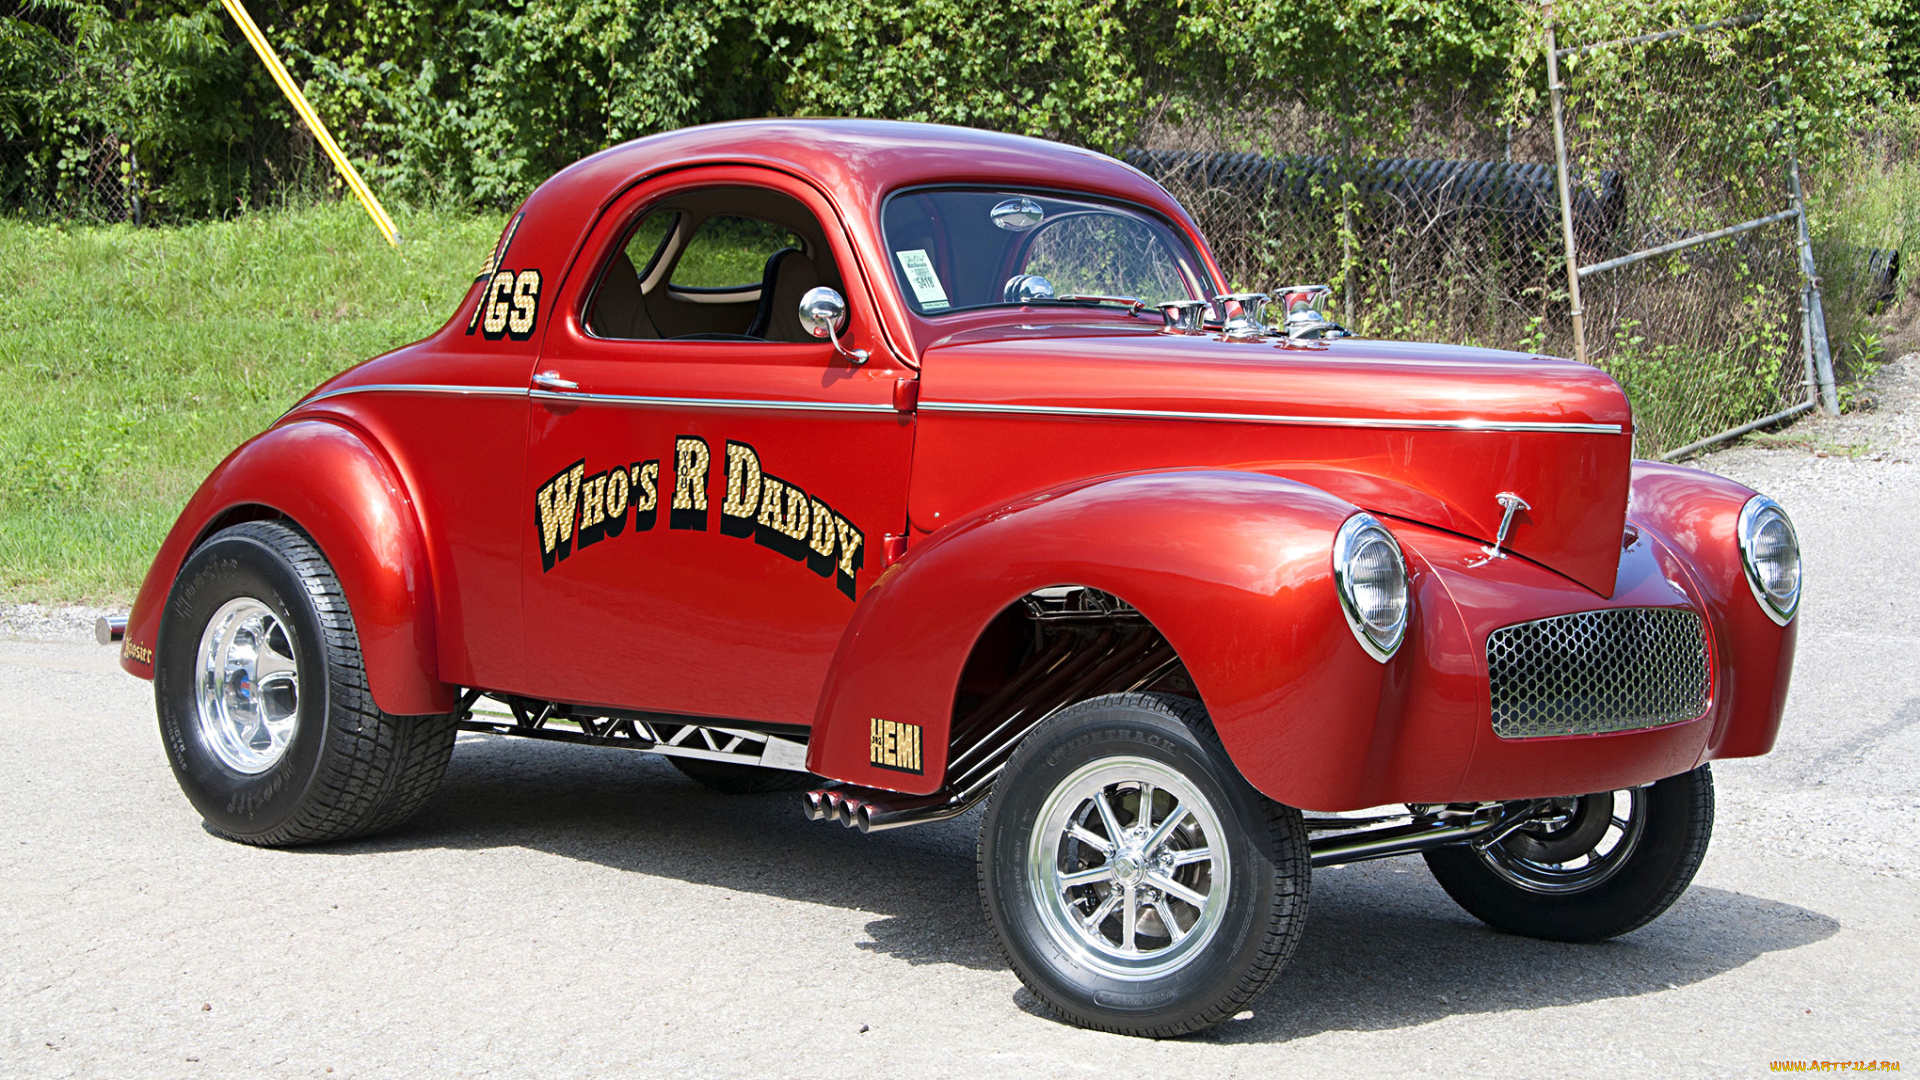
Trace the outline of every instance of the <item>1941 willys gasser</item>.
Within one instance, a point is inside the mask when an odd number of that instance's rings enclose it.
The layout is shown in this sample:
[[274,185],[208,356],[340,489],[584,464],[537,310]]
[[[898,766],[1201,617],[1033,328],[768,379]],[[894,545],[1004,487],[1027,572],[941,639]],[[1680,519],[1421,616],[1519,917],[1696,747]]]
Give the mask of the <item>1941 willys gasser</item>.
[[430,337],[336,376],[217,466],[164,542],[126,623],[103,626],[131,673],[153,679],[165,748],[184,792],[216,833],[265,846],[328,841],[397,825],[431,797],[460,729],[652,750],[723,791],[796,790],[812,817],[875,830],[950,818],[987,799],[979,844],[984,909],[1015,971],[1039,998],[1074,1023],[1149,1036],[1193,1031],[1233,1015],[1270,982],[1299,940],[1312,867],[1419,852],[1455,900],[1495,928],[1559,940],[1599,940],[1645,925],[1685,890],[1708,845],[1713,805],[1709,760],[1768,752],[1787,696],[1800,586],[1798,540],[1772,500],[1700,471],[1633,460],[1630,406],[1611,378],[1571,361],[1480,349],[1353,339],[1324,317],[1318,286],[1280,290],[1273,300],[1229,290],[1190,216],[1143,173],[1101,155],[1034,140],[924,124],[755,120],[666,133],[613,148],[562,171],[524,201],[452,320]]

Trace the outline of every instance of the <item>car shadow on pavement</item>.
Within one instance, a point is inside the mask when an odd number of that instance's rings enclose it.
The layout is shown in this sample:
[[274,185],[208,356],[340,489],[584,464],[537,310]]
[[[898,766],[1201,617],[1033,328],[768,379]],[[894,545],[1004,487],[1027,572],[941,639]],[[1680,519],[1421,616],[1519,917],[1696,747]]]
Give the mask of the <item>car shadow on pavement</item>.
[[[625,871],[875,914],[853,947],[914,964],[952,964],[979,970],[1006,970],[977,899],[975,848],[979,811],[948,822],[870,835],[804,818],[797,793],[735,797],[709,792],[652,755],[464,735],[443,788],[422,816],[396,833],[312,850],[342,854],[427,848],[476,849],[522,847]],[[1697,885],[1658,921],[1619,940],[1583,946],[1544,942],[1492,932],[1452,904],[1416,859],[1406,858],[1317,871],[1307,928],[1294,960],[1246,1016],[1195,1037],[1208,1042],[1279,1042],[1328,1031],[1397,1029],[1457,1015],[1572,1004],[1658,992],[1701,982],[1768,954],[1823,941],[1841,928],[1837,921],[1802,907]],[[1048,1014],[1023,988],[1014,997],[1025,1012]]]
[[462,735],[442,788],[422,814],[398,831],[310,850],[345,853],[424,848],[481,849],[521,847],[641,874],[876,914],[867,928],[874,938],[853,946],[913,963],[949,963],[982,970],[1005,970],[1005,962],[985,925],[977,895],[973,855],[980,811],[946,822],[869,835],[805,818],[799,792],[747,796],[723,795],[702,788],[655,755],[490,736]]
[[1404,1029],[1452,1016],[1570,1005],[1679,989],[1740,967],[1761,956],[1826,940],[1841,928],[1837,920],[1802,907],[1696,884],[1663,916],[1639,931],[1611,941],[1578,945],[1542,941],[1495,932],[1457,908],[1427,873],[1421,859],[1405,858],[1318,871],[1315,876],[1308,926],[1291,963],[1244,1019],[1222,1025],[1197,1037],[1212,1042],[1281,1042],[1329,1031]]

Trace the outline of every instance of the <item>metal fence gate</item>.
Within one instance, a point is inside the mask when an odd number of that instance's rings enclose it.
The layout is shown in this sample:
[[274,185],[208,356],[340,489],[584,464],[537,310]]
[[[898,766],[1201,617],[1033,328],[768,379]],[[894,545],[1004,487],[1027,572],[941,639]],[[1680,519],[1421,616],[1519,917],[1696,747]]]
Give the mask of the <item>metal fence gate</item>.
[[[1760,13],[1614,40],[1560,47],[1549,3],[1545,31],[1559,213],[1575,358],[1686,366],[1690,357],[1657,352],[1692,338],[1696,347],[1746,350],[1745,385],[1703,389],[1709,402],[1717,391],[1746,399],[1758,416],[1665,451],[1663,460],[1673,460],[1821,406],[1831,415],[1839,412],[1831,355],[1795,149],[1776,127],[1772,132],[1774,169],[1752,177],[1739,175],[1732,163],[1752,160],[1754,146],[1723,126],[1702,126],[1670,113],[1718,76],[1714,52],[1747,47],[1734,33],[1763,19]],[[1627,228],[1599,232],[1582,228],[1574,206],[1588,176],[1633,175],[1623,215]],[[1607,63],[1630,70],[1635,78],[1611,81],[1637,90],[1580,110],[1579,87],[1566,70],[1587,63]],[[1644,107],[1664,139],[1620,138],[1610,120],[1623,104]],[[1728,81],[1714,89],[1745,98],[1755,110],[1776,100],[1777,91]],[[1795,297],[1793,322],[1782,324],[1779,305],[1782,292]],[[1601,330],[1597,349],[1588,340],[1593,329]],[[1645,133],[1648,116],[1631,127]]]

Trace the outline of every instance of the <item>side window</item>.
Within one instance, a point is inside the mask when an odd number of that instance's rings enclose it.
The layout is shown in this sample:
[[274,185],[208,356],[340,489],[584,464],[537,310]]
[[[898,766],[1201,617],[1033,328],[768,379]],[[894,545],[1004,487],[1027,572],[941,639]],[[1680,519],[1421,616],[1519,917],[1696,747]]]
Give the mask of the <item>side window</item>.
[[749,289],[759,287],[769,258],[785,249],[805,250],[805,242],[790,229],[773,223],[735,215],[717,215],[702,222],[691,236],[673,269],[670,285],[677,289]]
[[806,291],[823,283],[844,291],[819,223],[802,203],[776,191],[747,187],[718,187],[675,194],[642,213],[609,261],[588,305],[587,328],[600,338],[815,343],[799,326],[798,301]]
[[678,210],[663,208],[644,216],[625,246],[624,255],[636,269],[639,277],[644,278],[653,271],[665,252],[666,245],[681,217]]

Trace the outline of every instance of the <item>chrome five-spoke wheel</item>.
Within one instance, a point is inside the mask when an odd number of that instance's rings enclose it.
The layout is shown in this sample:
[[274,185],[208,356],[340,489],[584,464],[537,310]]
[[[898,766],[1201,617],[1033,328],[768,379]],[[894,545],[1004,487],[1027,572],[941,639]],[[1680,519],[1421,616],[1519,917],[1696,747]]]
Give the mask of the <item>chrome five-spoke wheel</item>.
[[1137,757],[1115,757],[1091,763],[1059,782],[1044,804],[1030,846],[1029,869],[1033,894],[1041,898],[1049,932],[1088,965],[1122,978],[1152,978],[1178,969],[1203,950],[1220,925],[1231,870],[1216,810],[1183,777],[1160,763]]
[[197,652],[197,712],[199,728],[208,746],[223,764],[241,774],[254,775],[268,770],[284,756],[298,724],[298,667],[287,628],[265,603],[250,597],[238,597],[219,607],[202,632]]

